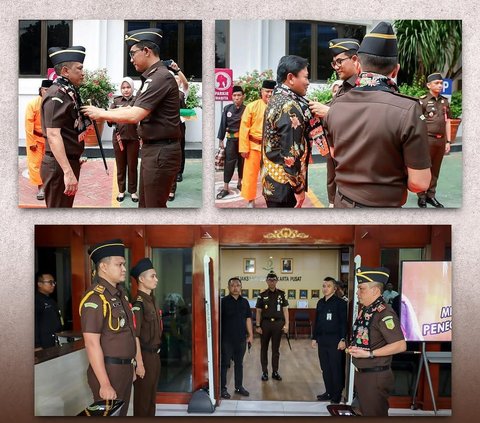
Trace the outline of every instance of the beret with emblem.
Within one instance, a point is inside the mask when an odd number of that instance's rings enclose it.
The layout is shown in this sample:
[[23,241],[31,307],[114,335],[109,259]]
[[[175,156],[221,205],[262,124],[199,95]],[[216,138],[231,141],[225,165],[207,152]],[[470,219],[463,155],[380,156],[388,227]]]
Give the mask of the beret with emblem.
[[333,39],[329,41],[329,50],[333,57],[341,53],[351,50],[357,51],[361,45],[357,39],[349,38],[339,38],[337,39]]
[[275,272],[271,271],[267,274],[266,279],[278,279],[278,277]]
[[383,57],[398,57],[397,39],[391,24],[386,22],[381,22],[368,34],[366,34],[357,53],[363,53]]
[[276,81],[267,79],[262,82],[262,88],[269,89],[274,89],[276,85]]
[[429,83],[433,81],[442,80],[444,80],[443,79],[442,75],[438,72],[436,72],[429,75],[428,75],[427,79],[427,83]]
[[123,241],[120,239],[112,239],[100,243],[93,246],[88,250],[89,256],[94,263],[96,264],[102,259],[106,257],[113,257],[115,256],[124,257],[124,253],[125,247]]
[[382,267],[359,267],[356,272],[358,284],[364,283],[373,282],[381,283],[385,285],[389,278],[389,269]]
[[154,268],[152,263],[150,259],[148,258],[142,258],[130,271],[130,275],[138,280],[139,277],[143,272]]
[[130,31],[126,33],[125,37],[125,41],[128,47],[129,48],[141,41],[147,41],[152,42],[158,46],[160,46],[163,36],[163,32],[161,29],[151,28],[146,28],[144,29],[139,29]]
[[86,51],[85,47],[81,46],[72,46],[67,48],[57,47],[52,47],[48,49],[48,55],[54,67],[55,66],[61,63],[68,62],[76,62],[83,63],[85,58]]

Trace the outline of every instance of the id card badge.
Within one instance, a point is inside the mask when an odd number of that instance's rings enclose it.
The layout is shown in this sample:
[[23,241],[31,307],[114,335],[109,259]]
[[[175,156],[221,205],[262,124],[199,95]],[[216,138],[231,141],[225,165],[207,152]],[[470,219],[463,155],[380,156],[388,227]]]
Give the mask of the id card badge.
[[278,312],[281,311],[281,307],[280,304],[277,304],[277,310]]
[[331,321],[332,319],[332,313],[327,313],[326,316],[326,320]]

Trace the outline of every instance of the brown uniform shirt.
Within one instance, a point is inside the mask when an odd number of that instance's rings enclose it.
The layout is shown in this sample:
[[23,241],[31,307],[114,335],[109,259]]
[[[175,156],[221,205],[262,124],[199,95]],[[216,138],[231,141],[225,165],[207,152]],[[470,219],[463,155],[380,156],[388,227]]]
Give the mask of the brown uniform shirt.
[[[262,310],[261,318],[263,320],[272,318],[278,320],[284,319],[283,307],[287,307],[289,304],[284,291],[277,289],[276,288],[274,292],[268,289],[260,293],[257,299],[256,307]],[[257,322],[258,325],[261,322]]]
[[137,297],[133,305],[132,310],[136,319],[136,336],[139,338],[141,346],[144,346],[156,348],[160,346],[162,331],[162,319],[160,311],[156,307],[153,296],[147,294],[139,290]]
[[[119,123],[115,123],[115,131],[119,134],[121,139],[126,141],[131,140],[138,141],[137,126],[136,124]],[[133,96],[128,99],[122,96],[118,96],[114,98],[114,99],[110,107],[112,109],[123,107],[132,106],[135,101],[135,97]],[[113,137],[113,141],[116,142],[116,135],[114,131]],[[108,122],[110,127],[112,125]]]
[[[404,340],[403,332],[402,332],[397,314],[393,310],[390,305],[386,305],[385,309],[379,312],[373,313],[372,321],[369,326],[369,334],[371,350],[373,351],[386,345],[399,341]],[[379,366],[390,366],[392,361],[392,355],[387,356],[375,357],[372,359],[360,358],[353,358],[353,364],[358,368],[369,368]]]
[[436,97],[429,93],[420,98],[419,101],[427,125],[428,135],[439,138],[443,138],[446,134],[446,120],[451,118],[451,114],[448,99],[440,95]]
[[325,121],[328,128],[329,140],[334,149],[334,156],[336,163],[336,183],[340,193],[361,204],[374,207],[398,207],[403,205],[407,198],[407,167],[414,169],[426,169],[431,167],[428,147],[426,126],[418,103],[412,99],[392,92],[380,91],[361,91],[353,89],[335,100],[330,109]]
[[178,86],[174,78],[161,61],[159,61],[146,70],[141,76],[142,85],[137,94],[134,105],[151,111],[149,115],[140,122],[139,130],[139,134],[144,142],[169,139],[179,139],[181,136]]
[[[77,113],[74,107],[74,102],[68,94],[61,90],[57,84],[53,84],[46,92],[42,102],[41,113],[42,132],[46,138],[47,133],[46,128],[60,128],[66,154],[71,159],[81,158],[80,157],[84,150],[84,141],[79,142],[79,134],[76,128],[78,124],[77,121]],[[46,151],[49,152],[51,151],[47,138]]]
[[[97,278],[98,282],[85,292],[84,298],[88,295],[90,296],[82,303],[81,310],[81,324],[83,333],[97,333],[101,334],[100,341],[104,356],[126,359],[134,358],[136,353],[135,329],[133,315],[125,292],[119,283],[116,288],[102,278]],[[106,306],[106,314],[104,317],[104,302],[100,295],[103,295],[110,306]],[[92,290],[93,294],[89,295]]]
[[331,103],[333,104],[338,97],[340,97],[348,92],[353,88],[356,86],[356,82],[358,77],[357,73],[346,80],[344,80],[342,85],[338,88],[336,95],[332,98]]

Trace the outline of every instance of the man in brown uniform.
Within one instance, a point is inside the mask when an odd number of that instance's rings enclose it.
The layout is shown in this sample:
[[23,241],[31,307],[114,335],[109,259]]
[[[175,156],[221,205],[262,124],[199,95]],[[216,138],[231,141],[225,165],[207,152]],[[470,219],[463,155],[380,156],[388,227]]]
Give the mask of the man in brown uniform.
[[159,355],[162,332],[162,321],[161,310],[157,309],[153,294],[158,282],[157,275],[150,258],[143,258],[130,271],[131,276],[137,279],[138,287],[138,295],[133,304],[132,310],[136,319],[136,333],[138,345],[136,360],[137,364],[136,372],[138,377],[134,383],[134,416],[155,416],[157,383],[160,375],[161,363]]
[[78,181],[80,173],[80,157],[84,150],[84,140],[86,129],[91,123],[80,111],[82,105],[77,87],[82,83],[84,77],[83,64],[85,56],[85,48],[81,46],[74,46],[64,49],[54,46],[47,51],[58,76],[54,84],[47,91],[42,101],[41,120],[43,135],[46,139],[46,151],[42,161],[41,170],[41,177],[44,184],[46,207],[72,207],[78,187]]
[[261,349],[262,381],[268,381],[268,358],[267,356],[270,339],[272,340],[272,378],[281,382],[282,378],[278,372],[280,352],[279,351],[282,333],[288,333],[289,325],[288,302],[285,295],[285,292],[276,288],[278,277],[272,270],[266,277],[268,289],[260,293],[256,305],[256,332],[261,335]]
[[[341,38],[337,39],[333,39],[329,41],[329,51],[333,55],[331,65],[336,72],[342,83],[334,95],[329,105],[327,105],[317,102],[310,101],[310,108],[315,115],[322,118],[327,114],[330,107],[335,101],[339,97],[346,93],[356,86],[356,81],[358,77],[359,65],[357,52],[360,45],[358,40],[350,38]],[[329,153],[326,161],[327,171],[327,191],[329,207],[333,207],[336,192],[335,173],[335,162]]]
[[95,401],[105,400],[120,399],[126,402],[120,413],[123,417],[127,414],[134,374],[134,358],[137,352],[135,333],[134,319],[126,293],[120,284],[125,281],[126,273],[123,242],[117,238],[93,246],[89,251],[89,256],[96,266],[97,277],[94,284],[86,292],[80,304],[81,323],[87,356],[90,364],[87,371],[87,379]]
[[116,122],[139,123],[139,135],[143,142],[142,151],[142,159],[140,171],[140,195],[139,208],[165,208],[167,203],[171,187],[180,169],[182,155],[180,143],[181,135],[178,86],[174,77],[160,59],[160,43],[162,39],[162,31],[154,28],[147,28],[127,32],[125,39],[129,50],[130,60],[137,71],[142,72],[141,78],[142,84],[137,94],[134,105],[130,108],[120,108],[106,111],[92,106],[87,106],[82,109],[89,117],[95,120],[101,119]]
[[394,376],[391,369],[392,355],[406,351],[406,343],[400,325],[398,317],[390,306],[385,303],[382,293],[389,276],[389,270],[385,268],[370,268],[364,267],[358,269],[356,274],[358,283],[357,297],[361,306],[354,324],[352,338],[347,352],[352,355],[355,368],[355,387],[358,397],[361,412],[363,416],[388,416],[388,397],[394,386]]
[[327,114],[325,122],[329,133],[330,151],[337,164],[335,180],[337,185],[335,207],[342,208],[367,207],[400,207],[407,201],[407,189],[415,193],[427,190],[430,180],[430,160],[428,149],[426,126],[418,102],[411,98],[400,95],[393,79],[398,74],[397,48],[396,37],[390,24],[381,21],[362,41],[358,54],[362,69],[357,86],[335,100]]
[[441,95],[443,87],[443,79],[441,73],[433,73],[427,77],[427,86],[429,89],[429,93],[423,96],[419,100],[427,126],[430,155],[432,166],[431,170],[432,176],[431,182],[427,191],[418,193],[418,206],[421,208],[427,208],[427,203],[437,208],[441,208],[445,207],[435,198],[437,183],[444,154],[448,154],[450,150],[451,136],[450,117],[451,119],[450,109],[448,99]]

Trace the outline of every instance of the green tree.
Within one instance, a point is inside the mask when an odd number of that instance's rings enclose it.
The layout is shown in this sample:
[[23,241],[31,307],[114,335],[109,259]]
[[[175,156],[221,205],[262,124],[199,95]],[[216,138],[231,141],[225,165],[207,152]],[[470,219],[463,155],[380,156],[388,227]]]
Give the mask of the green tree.
[[394,25],[397,37],[399,53],[399,61],[402,68],[418,80],[421,75],[427,75],[434,72],[439,71],[443,73],[446,69],[445,77],[454,79],[460,75],[462,71],[462,66],[458,63],[462,52],[462,20],[395,20]]

